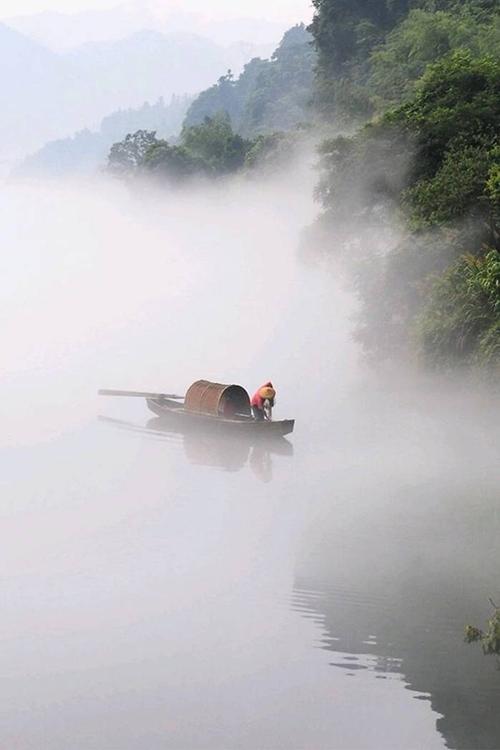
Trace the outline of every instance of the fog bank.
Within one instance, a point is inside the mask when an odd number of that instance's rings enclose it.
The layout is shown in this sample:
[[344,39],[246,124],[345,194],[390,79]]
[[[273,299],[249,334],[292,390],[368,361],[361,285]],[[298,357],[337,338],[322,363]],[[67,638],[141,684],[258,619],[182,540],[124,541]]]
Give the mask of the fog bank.
[[[374,739],[394,748],[459,746],[469,727],[481,726],[485,748],[498,736],[497,715],[487,709],[500,696],[495,664],[461,641],[464,624],[487,615],[487,595],[495,596],[498,477],[496,403],[486,390],[403,371],[368,370],[351,335],[357,305],[330,268],[304,261],[299,252],[300,233],[318,211],[311,198],[314,179],[310,160],[269,181],[241,179],[186,191],[130,191],[115,182],[9,184],[0,190],[0,208],[5,239],[0,278],[2,344],[0,460],[2,467],[1,525],[4,668],[10,691],[0,726],[3,743],[24,750],[39,748],[41,735],[48,750],[174,748],[270,747],[290,750],[374,747]],[[98,398],[98,387],[183,392],[192,381],[203,377],[253,388],[271,377],[278,390],[277,416],[297,418],[296,433],[276,451],[163,431],[141,402]]]

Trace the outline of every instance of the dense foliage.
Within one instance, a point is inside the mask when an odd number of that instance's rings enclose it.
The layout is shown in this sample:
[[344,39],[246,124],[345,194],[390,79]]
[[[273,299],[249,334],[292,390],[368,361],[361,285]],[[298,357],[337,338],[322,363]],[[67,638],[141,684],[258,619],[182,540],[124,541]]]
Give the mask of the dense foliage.
[[292,136],[281,133],[259,136],[253,140],[245,139],[233,131],[229,117],[226,113],[220,113],[206,118],[202,124],[183,127],[178,144],[171,144],[165,140],[158,139],[155,132],[141,130],[127,136],[124,140],[113,145],[108,160],[108,170],[116,176],[130,178],[141,176],[152,176],[172,184],[180,184],[193,177],[215,178],[236,173],[246,168],[251,169],[271,167],[283,160],[289,160],[296,145],[296,139]]
[[367,80],[367,89],[370,93],[373,108],[379,112],[392,105],[396,105],[414,95],[417,82],[425,72],[428,65],[437,61],[449,53],[460,49],[469,51],[473,56],[478,57],[489,54],[491,50],[499,49],[500,41],[500,18],[480,17],[466,4],[461,6],[453,13],[442,11],[414,10],[395,28],[388,34],[384,42],[372,52],[369,62],[369,74]]
[[476,219],[479,226],[484,226],[484,239],[495,244],[498,234],[495,219],[496,206],[489,185],[500,164],[499,140],[500,136],[500,61],[488,57],[474,60],[468,52],[457,52],[428,68],[414,100],[385,116],[385,122],[398,127],[413,137],[415,155],[409,175],[409,187],[404,197],[410,212],[412,224],[417,228],[440,224],[461,218]]
[[487,366],[500,364],[500,252],[491,250],[483,257],[463,256],[440,277],[432,282],[425,310],[419,318],[417,327],[422,354],[425,360],[448,367],[469,364]]
[[366,119],[388,102],[400,101],[404,95],[412,92],[413,85],[425,69],[426,65],[452,50],[463,46],[482,53],[499,39],[498,23],[491,28],[493,14],[500,6],[497,0],[313,0],[316,11],[310,30],[313,34],[318,52],[317,81],[315,100],[317,108],[328,119],[347,122]]
[[473,626],[467,626],[465,633],[465,639],[467,643],[480,643],[485,655],[495,655],[500,656],[500,609],[491,602],[495,608],[492,616],[488,622],[487,630],[483,631]]
[[212,117],[221,111],[227,113],[236,132],[247,137],[278,131],[289,131],[310,119],[309,106],[311,98],[316,55],[312,45],[312,37],[303,25],[298,25],[288,31],[270,60],[255,58],[246,65],[242,74],[236,80],[230,71],[209,89],[201,93],[188,110],[185,124],[192,125],[203,123],[206,117]]
[[[323,249],[350,261],[362,305],[358,337],[370,353],[392,355],[413,350],[427,364],[447,368],[461,364],[500,367],[500,285],[498,251],[500,247],[500,18],[499,2],[472,2],[344,3],[339,0],[316,0],[317,14],[312,27],[320,53],[317,96],[324,115],[331,117],[334,124],[344,117],[352,122],[389,105],[394,105],[350,137],[338,136],[325,141],[321,148],[322,177],[316,193],[324,208],[315,230]],[[359,96],[350,97],[350,110],[342,110],[339,96],[356,85]],[[373,34],[367,48],[361,46],[359,31],[369,23]]]

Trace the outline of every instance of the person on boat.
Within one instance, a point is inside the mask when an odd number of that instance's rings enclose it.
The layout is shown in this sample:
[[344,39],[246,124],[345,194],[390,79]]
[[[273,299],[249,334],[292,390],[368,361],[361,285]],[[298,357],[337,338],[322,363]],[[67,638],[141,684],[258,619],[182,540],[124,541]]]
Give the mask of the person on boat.
[[269,381],[259,388],[253,396],[251,401],[252,411],[254,418],[259,421],[272,419],[272,409],[275,403],[276,392],[271,381]]

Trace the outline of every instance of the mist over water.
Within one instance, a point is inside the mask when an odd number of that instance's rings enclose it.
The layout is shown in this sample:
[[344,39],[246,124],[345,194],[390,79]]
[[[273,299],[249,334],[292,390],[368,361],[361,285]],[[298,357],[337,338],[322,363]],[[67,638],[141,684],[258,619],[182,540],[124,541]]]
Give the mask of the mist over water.
[[[114,182],[8,184],[0,189],[0,208],[4,245],[0,276],[2,349],[0,459],[3,707],[0,712],[0,745],[23,750],[201,748],[496,748],[500,743],[498,705],[500,682],[495,662],[463,642],[463,628],[469,621],[482,626],[488,615],[488,596],[498,597],[498,429],[492,394],[467,384],[434,381],[406,373],[368,371],[351,336],[356,303],[331,272],[300,261],[299,236],[318,211],[311,198],[314,177],[308,162],[273,180],[239,180],[185,192],[149,191],[135,195]],[[270,377],[278,388],[277,417],[296,417],[296,431],[289,441],[268,447],[165,431],[141,401],[99,399],[99,387],[182,392],[198,377],[242,384],[251,391]]]

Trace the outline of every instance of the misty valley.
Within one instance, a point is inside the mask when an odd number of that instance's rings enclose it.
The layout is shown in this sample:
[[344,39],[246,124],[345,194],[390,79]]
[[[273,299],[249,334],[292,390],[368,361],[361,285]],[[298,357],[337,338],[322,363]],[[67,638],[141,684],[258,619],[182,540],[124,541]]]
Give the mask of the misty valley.
[[2,386],[0,441],[3,701],[0,716],[0,747],[19,750],[279,750],[500,750],[500,645],[500,391],[500,3],[494,0],[305,1],[232,8],[220,0],[209,10],[190,0],[167,7],[155,2],[114,7],[78,0],[73,8],[38,0],[24,15],[1,11],[0,43],[7,107],[0,158]]

